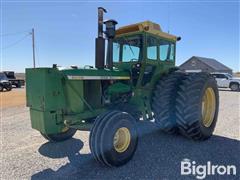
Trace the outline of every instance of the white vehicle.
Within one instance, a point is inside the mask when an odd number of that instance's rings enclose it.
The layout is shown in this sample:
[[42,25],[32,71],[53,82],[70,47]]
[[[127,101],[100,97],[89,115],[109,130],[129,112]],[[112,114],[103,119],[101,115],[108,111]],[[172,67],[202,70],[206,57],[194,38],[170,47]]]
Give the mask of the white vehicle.
[[211,73],[212,76],[216,79],[218,87],[223,88],[229,88],[233,91],[239,91],[240,89],[240,78],[234,77],[231,75],[227,73]]

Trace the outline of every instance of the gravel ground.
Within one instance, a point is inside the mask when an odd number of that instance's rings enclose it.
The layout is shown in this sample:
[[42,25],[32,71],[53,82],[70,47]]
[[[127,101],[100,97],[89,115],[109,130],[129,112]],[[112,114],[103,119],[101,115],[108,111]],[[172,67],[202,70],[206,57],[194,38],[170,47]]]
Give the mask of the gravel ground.
[[180,176],[180,161],[186,158],[195,161],[199,164],[205,164],[210,161],[214,164],[233,165],[237,166],[237,176],[208,176],[209,179],[239,179],[240,155],[240,130],[239,126],[240,114],[240,93],[223,90],[220,93],[220,107],[218,123],[212,138],[203,142],[194,142],[180,136],[168,135],[157,131],[151,123],[140,123],[139,129],[141,132],[141,136],[136,154],[130,162],[124,166],[117,168],[109,168],[103,167],[94,161],[93,157],[89,149],[88,140],[89,132],[83,131],[78,131],[73,139],[60,143],[49,143],[35,130],[31,129],[28,107],[27,108],[22,105],[15,107],[10,107],[2,109],[1,127],[2,142],[1,147],[1,179],[98,179],[172,179],[194,179],[194,176]]

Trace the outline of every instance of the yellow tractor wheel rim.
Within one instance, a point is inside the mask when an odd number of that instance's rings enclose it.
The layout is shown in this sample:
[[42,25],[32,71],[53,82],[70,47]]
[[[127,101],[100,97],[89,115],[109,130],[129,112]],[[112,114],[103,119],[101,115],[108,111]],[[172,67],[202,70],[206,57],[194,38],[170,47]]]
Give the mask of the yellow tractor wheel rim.
[[215,115],[216,105],[216,98],[214,90],[211,88],[207,88],[205,91],[204,95],[202,99],[202,115],[203,125],[206,127],[210,127],[213,121]]
[[69,129],[69,128],[65,126],[62,130],[61,132],[64,133],[68,131]]
[[127,150],[128,147],[130,143],[131,139],[130,131],[125,127],[122,127],[118,129],[115,134],[113,139],[113,143],[114,147],[117,152],[121,153]]

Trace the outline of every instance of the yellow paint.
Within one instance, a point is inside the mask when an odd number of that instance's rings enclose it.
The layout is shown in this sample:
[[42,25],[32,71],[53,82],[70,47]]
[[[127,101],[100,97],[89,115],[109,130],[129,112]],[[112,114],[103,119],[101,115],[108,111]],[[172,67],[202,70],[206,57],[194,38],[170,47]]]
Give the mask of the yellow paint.
[[62,130],[61,132],[64,133],[68,131],[69,129],[66,125]]
[[205,91],[202,101],[202,117],[203,125],[206,127],[210,127],[213,121],[215,115],[216,107],[216,98],[214,90],[211,88],[207,88]]
[[116,132],[114,136],[113,143],[114,147],[117,152],[121,153],[126,151],[130,144],[131,138],[130,131],[125,127],[121,127],[123,128],[119,128]]
[[147,32],[152,34],[157,35],[164,38],[170,39],[176,41],[177,39],[177,37],[173,35],[163,32],[159,24],[154,23],[150,21],[146,21],[142,22],[126,26],[120,27],[120,28],[116,30],[116,34],[119,35],[126,34],[124,33],[139,32]]

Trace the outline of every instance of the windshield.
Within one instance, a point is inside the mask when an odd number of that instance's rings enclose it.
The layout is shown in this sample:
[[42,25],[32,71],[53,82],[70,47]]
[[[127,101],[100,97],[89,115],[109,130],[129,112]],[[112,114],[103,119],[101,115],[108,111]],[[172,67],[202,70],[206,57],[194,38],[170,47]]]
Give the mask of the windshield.
[[142,54],[141,55],[142,49],[142,36],[140,35],[134,35],[132,36],[116,38],[114,41],[113,46],[113,61],[116,62],[126,62],[137,61],[141,60]]
[[0,73],[0,80],[8,80],[8,79],[4,73]]

